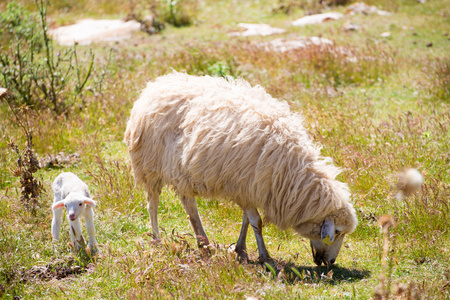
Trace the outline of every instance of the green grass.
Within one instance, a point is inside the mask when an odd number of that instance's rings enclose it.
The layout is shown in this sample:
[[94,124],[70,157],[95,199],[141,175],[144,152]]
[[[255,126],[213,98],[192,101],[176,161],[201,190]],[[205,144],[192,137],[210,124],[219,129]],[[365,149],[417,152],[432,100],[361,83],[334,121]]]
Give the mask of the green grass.
[[[404,284],[414,297],[421,299],[450,299],[450,233],[448,221],[450,214],[450,164],[449,39],[448,6],[446,1],[371,1],[366,2],[394,12],[393,16],[359,15],[315,26],[291,27],[289,23],[305,14],[299,8],[291,14],[271,13],[278,1],[200,1],[196,25],[181,28],[167,27],[161,34],[150,36],[137,32],[131,40],[118,43],[96,43],[90,46],[95,53],[94,78],[98,77],[113,47],[113,55],[102,93],[83,92],[82,101],[66,116],[55,116],[49,111],[30,112],[28,120],[33,131],[34,148],[39,158],[58,153],[79,153],[79,163],[58,168],[43,168],[37,174],[46,187],[35,218],[20,203],[20,181],[12,174],[17,158],[7,145],[11,139],[22,148],[26,139],[8,107],[2,102],[0,107],[0,297],[8,299],[18,296],[24,299],[109,299],[192,298],[243,299],[250,297],[269,299],[372,299],[383,272],[383,238],[378,220],[384,214],[390,214],[397,223],[390,233],[391,246],[387,259],[392,266],[392,295],[399,284]],[[214,246],[211,250],[198,249],[188,219],[174,190],[169,186],[164,188],[159,209],[159,218],[162,235],[161,244],[153,243],[150,234],[145,191],[135,186],[127,151],[122,139],[130,109],[147,81],[167,73],[173,69],[197,75],[226,73],[263,86],[275,97],[288,101],[292,109],[304,115],[306,128],[315,141],[323,146],[322,154],[331,157],[342,170],[339,179],[349,184],[360,224],[355,232],[346,238],[335,268],[314,267],[308,240],[290,231],[282,231],[267,223],[264,230],[266,244],[280,271],[275,276],[257,263],[257,245],[250,230],[248,239],[250,264],[239,264],[229,246],[238,239],[242,214],[238,207],[223,199],[197,199],[205,229]],[[50,229],[51,223],[52,181],[61,171],[74,171],[88,184],[97,203],[95,222],[101,253],[94,261],[84,254],[73,256],[67,243],[70,238],[66,219],[61,232],[61,243],[52,250]],[[130,9],[130,2],[110,1],[55,1],[50,8],[50,19],[58,25],[86,17],[123,18]],[[291,38],[299,35],[317,35],[334,40],[335,45],[329,48],[281,53],[263,52],[256,44],[280,37]],[[425,182],[421,190],[402,201],[394,199],[395,174],[407,167],[415,167],[423,173]],[[236,30],[239,22],[265,23],[288,29],[285,34],[278,36],[244,38],[230,37],[226,33]],[[349,19],[364,27],[355,32],[343,32],[340,27]],[[50,277],[42,277],[35,266],[48,267]],[[57,279],[55,274],[60,271],[73,274]],[[31,1],[25,1],[25,8],[36,11]],[[89,53],[89,47],[79,46],[79,53]],[[392,33],[387,39],[379,36],[385,30]],[[346,7],[338,6],[331,9],[343,12]]]

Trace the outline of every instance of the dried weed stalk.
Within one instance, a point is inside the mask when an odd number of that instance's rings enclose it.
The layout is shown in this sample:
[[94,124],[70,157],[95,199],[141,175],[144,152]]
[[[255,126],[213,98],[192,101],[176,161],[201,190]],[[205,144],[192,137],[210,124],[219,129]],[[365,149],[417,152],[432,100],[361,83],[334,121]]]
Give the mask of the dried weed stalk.
[[8,142],[9,147],[18,155],[17,166],[10,170],[15,177],[20,177],[21,191],[21,200],[27,211],[28,209],[34,217],[39,206],[39,197],[44,188],[42,182],[36,178],[33,174],[37,172],[40,168],[39,160],[37,158],[33,149],[32,136],[32,130],[29,125],[27,117],[29,108],[26,106],[20,107],[19,112],[23,115],[20,117],[18,112],[12,107],[9,101],[11,96],[7,90],[3,89],[0,92],[0,100],[5,100],[15,117],[17,122],[23,130],[26,138],[26,149],[20,150],[18,145],[12,141]]

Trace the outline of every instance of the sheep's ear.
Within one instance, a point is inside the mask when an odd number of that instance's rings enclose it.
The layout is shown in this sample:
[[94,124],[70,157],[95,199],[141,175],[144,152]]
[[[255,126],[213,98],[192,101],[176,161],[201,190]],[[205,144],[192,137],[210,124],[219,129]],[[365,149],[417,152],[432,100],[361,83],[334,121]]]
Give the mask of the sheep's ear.
[[56,203],[54,205],[53,203],[52,209],[55,210],[59,209],[63,207],[64,207],[64,201],[60,201]]
[[334,221],[329,219],[325,219],[321,229],[321,236],[322,242],[328,245],[331,245],[333,242],[335,238],[335,228]]
[[87,205],[91,207],[95,207],[96,206],[96,202],[93,200],[89,198],[85,198],[83,202]]

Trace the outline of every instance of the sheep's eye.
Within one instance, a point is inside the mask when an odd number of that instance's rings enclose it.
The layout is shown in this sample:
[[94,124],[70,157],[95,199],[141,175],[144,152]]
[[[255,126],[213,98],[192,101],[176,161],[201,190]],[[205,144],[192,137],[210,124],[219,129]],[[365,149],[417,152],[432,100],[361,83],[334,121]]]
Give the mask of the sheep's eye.
[[79,206],[82,206],[82,203],[79,203]]
[[336,230],[335,233],[336,236],[340,235],[342,233],[338,230]]

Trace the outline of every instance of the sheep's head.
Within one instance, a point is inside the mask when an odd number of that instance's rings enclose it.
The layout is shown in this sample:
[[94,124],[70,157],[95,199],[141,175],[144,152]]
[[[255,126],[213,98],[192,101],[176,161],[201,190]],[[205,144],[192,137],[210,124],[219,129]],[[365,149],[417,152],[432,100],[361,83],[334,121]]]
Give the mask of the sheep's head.
[[96,202],[80,193],[70,193],[65,199],[54,204],[52,208],[54,210],[61,209],[64,207],[66,207],[68,217],[71,221],[75,221],[79,216],[83,214],[86,206],[92,207],[96,207]]
[[309,238],[314,261],[319,266],[323,263],[328,266],[334,264],[339,253],[346,234],[353,232],[357,224],[356,214],[351,204],[348,208],[342,209],[335,214],[327,216],[321,223],[309,223],[303,224],[296,228],[299,233]]

